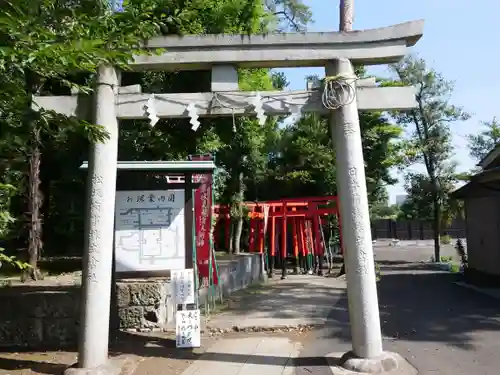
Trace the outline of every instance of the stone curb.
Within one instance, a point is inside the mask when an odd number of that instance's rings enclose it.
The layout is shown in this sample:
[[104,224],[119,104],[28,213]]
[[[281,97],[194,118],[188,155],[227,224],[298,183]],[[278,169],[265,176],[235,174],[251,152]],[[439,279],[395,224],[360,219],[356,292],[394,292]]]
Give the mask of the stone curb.
[[297,325],[287,325],[265,326],[253,326],[245,327],[235,326],[228,328],[207,327],[203,333],[206,333],[210,336],[219,336],[228,333],[242,332],[245,333],[256,333],[263,332],[270,333],[293,332],[307,332],[317,328],[323,327],[325,324],[299,324]]
[[[266,332],[270,333],[287,332],[306,332],[315,329],[325,327],[327,323],[322,323],[318,324],[308,324],[286,325],[264,326],[233,326],[229,328],[221,328],[208,326],[204,329],[201,330],[201,334],[206,334],[210,336],[217,336],[229,333],[236,333],[240,332],[245,333],[251,333]],[[163,332],[166,333],[175,333],[175,328],[165,328],[161,329],[157,328],[144,328],[142,329],[125,329],[124,332],[137,333]]]

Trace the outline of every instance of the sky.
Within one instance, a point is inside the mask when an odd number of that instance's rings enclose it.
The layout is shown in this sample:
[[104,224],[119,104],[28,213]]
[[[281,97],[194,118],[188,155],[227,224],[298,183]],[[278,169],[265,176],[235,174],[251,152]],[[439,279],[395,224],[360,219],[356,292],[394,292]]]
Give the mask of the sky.
[[[475,164],[468,154],[466,135],[481,132],[481,121],[488,121],[496,116],[500,116],[500,75],[489,70],[488,65],[500,63],[500,0],[412,0],[354,0],[354,29],[360,30],[388,26],[409,21],[425,19],[424,36],[411,51],[427,61],[428,65],[438,71],[447,79],[455,82],[455,89],[451,101],[455,105],[461,106],[472,115],[470,120],[451,124],[455,154],[454,158],[459,164],[459,171],[469,171]],[[338,31],[339,17],[338,0],[303,0],[312,9],[314,22],[307,31]],[[312,74],[324,75],[324,69],[308,68],[283,69],[290,83],[289,89],[296,90],[305,89],[305,76]],[[390,202],[394,204],[396,195],[405,193],[401,176],[394,172],[400,181],[397,185],[389,187]],[[384,73],[384,67],[377,68],[376,73]],[[417,166],[416,170],[422,169]]]

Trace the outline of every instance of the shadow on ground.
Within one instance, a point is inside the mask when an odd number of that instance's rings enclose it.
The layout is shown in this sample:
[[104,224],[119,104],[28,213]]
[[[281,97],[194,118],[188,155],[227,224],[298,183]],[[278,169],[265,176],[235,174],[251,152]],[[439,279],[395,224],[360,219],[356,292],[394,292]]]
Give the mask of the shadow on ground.
[[[226,362],[271,365],[283,365],[284,361],[289,366],[321,366],[326,363],[324,357],[313,357],[293,358],[277,356],[251,355],[235,353],[223,353],[211,352],[203,353],[198,349],[189,349],[175,350],[175,340],[170,338],[160,337],[155,338],[129,333],[123,333],[121,336],[122,343],[118,345],[116,349],[112,351],[112,355],[130,354],[129,349],[134,350],[133,354],[144,357],[161,357],[170,356],[176,359],[187,360],[197,360]],[[231,335],[225,339],[235,337]]]
[[[378,284],[379,300],[382,330],[384,337],[402,340],[440,343],[466,350],[474,350],[476,337],[487,333],[500,334],[500,305],[499,301],[453,284],[457,275],[443,272],[436,272],[419,264],[392,264],[397,271],[382,267],[382,278]],[[267,314],[278,319],[294,317],[302,314],[296,314],[282,306],[277,304],[271,295],[278,294],[283,296],[280,301],[300,306],[293,311],[302,311],[316,305],[329,304],[331,310],[328,316],[329,335],[350,342],[350,335],[348,321],[347,298],[344,288],[311,286],[291,282],[282,285],[278,284],[253,292],[259,294],[258,304],[255,298],[241,298],[242,302],[238,309],[233,309],[231,313],[243,315],[249,309]],[[148,356],[148,350],[158,350],[145,348],[144,355]],[[318,300],[317,296],[327,293]],[[171,347],[176,343],[170,342]]]
[[[382,264],[382,278],[378,285],[382,330],[385,337],[411,342],[432,343],[468,351],[477,350],[477,345],[487,345],[492,352],[500,348],[500,329],[500,305],[499,301],[453,284],[457,275],[441,272],[435,272],[424,265],[391,262]],[[325,281],[315,281],[309,276],[311,280],[310,284],[296,283],[289,280],[237,295],[230,313],[243,316],[250,310],[279,320],[310,314],[314,315],[316,310],[329,306],[328,323],[329,329],[324,331],[324,339],[335,338],[344,342],[350,342],[346,293],[343,287],[321,285]],[[174,339],[165,335],[149,336],[137,334],[121,333],[111,348],[112,355],[129,354],[144,357],[156,357],[186,360],[216,360],[222,362],[245,362],[259,364],[282,363],[284,359],[280,357],[266,356],[253,356],[225,353],[203,353],[203,349],[185,350],[176,350]],[[0,359],[0,369],[37,368],[41,373],[52,374],[60,373],[64,366],[35,361],[18,361],[14,358]],[[325,362],[322,357],[311,356],[295,360],[289,364],[297,367],[306,366],[324,366]],[[481,338],[486,336],[490,338],[489,343],[482,342]]]
[[[296,282],[289,280],[275,282],[271,285],[264,285],[246,290],[239,291],[230,296],[228,309],[219,315],[214,316],[211,320],[221,320],[228,316],[238,318],[273,319],[279,322],[279,320],[307,319],[311,321],[326,319],[332,307],[332,299],[336,295],[340,295],[345,289],[341,286],[329,285],[313,283],[309,284],[302,282]],[[311,280],[317,277],[312,276],[303,276]]]
[[11,358],[0,358],[0,370],[9,371],[22,371],[29,370],[33,371],[37,373],[53,375],[62,374],[64,371],[71,363],[67,364],[61,363],[54,363],[48,362],[41,360],[23,360]]
[[[500,301],[456,285],[452,282],[457,281],[457,275],[445,272],[435,271],[424,264],[395,264],[388,266],[381,266],[382,275],[378,287],[378,293],[382,332],[384,337],[410,341],[436,342],[467,350],[475,349],[476,336],[488,333],[498,334],[500,339]],[[347,310],[347,299],[341,297],[329,317],[332,321],[341,323],[345,322],[345,314],[338,311]],[[348,330],[333,330],[332,335],[349,340],[350,336]]]

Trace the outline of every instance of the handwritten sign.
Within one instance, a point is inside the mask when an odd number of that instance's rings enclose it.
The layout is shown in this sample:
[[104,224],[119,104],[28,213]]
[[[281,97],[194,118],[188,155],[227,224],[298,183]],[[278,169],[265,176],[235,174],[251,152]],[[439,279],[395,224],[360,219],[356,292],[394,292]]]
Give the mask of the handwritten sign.
[[183,270],[173,270],[171,273],[171,282],[173,287],[175,304],[180,305],[191,304],[195,304],[194,271],[193,269],[185,269]]
[[200,317],[200,310],[184,310],[176,312],[176,348],[195,348],[201,346]]
[[183,269],[185,265],[184,190],[157,190],[153,191],[117,191],[116,196],[115,229],[116,272],[142,271],[150,271]]

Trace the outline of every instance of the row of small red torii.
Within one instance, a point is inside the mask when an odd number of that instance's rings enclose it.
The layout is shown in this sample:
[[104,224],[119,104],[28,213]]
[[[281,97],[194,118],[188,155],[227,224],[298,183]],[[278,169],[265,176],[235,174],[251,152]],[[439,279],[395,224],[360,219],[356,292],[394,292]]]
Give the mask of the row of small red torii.
[[[290,198],[278,200],[258,202],[245,202],[250,220],[249,247],[249,252],[264,252],[265,230],[265,210],[268,209],[268,219],[267,230],[270,236],[270,256],[275,257],[277,225],[281,225],[281,257],[287,258],[287,224],[292,224],[294,256],[307,255],[306,235],[313,239],[313,255],[323,256],[324,252],[320,226],[323,216],[336,215],[340,233],[341,224],[338,206],[338,196],[326,196],[324,197]],[[214,243],[216,248],[220,247],[219,227],[224,220],[224,248],[229,249],[230,225],[230,205],[214,205],[214,214],[217,222],[214,231]],[[342,238],[340,234],[339,246],[342,250]],[[308,220],[312,222],[312,226],[305,225]]]

